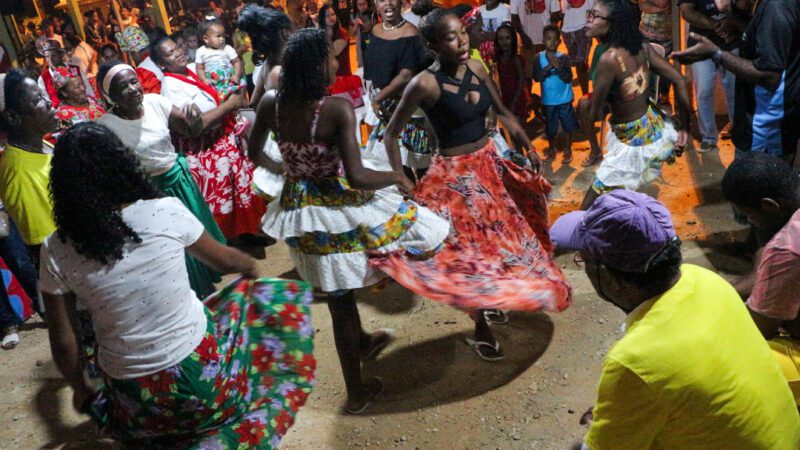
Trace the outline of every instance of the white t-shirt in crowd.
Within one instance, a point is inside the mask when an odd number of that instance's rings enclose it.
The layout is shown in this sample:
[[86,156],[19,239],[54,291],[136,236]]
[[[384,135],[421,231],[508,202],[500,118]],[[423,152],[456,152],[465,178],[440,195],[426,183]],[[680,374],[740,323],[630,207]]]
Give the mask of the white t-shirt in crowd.
[[212,96],[206,92],[194,86],[172,77],[167,76],[163,78],[161,88],[161,95],[169,100],[174,105],[179,108],[188,103],[194,103],[203,113],[215,109],[218,105]]
[[421,20],[421,16],[418,15],[411,11],[411,9],[402,12],[401,15],[403,19],[417,27],[419,27],[419,24]]
[[587,22],[586,19],[586,12],[593,7],[593,0],[585,0],[583,5],[578,8],[572,8],[569,4],[569,0],[562,0],[561,5],[561,9],[564,13],[564,17],[562,25],[562,32],[574,32],[584,28]]
[[42,292],[57,295],[72,293],[85,303],[92,318],[99,348],[98,363],[103,370],[114,379],[129,379],[153,374],[181,362],[199,345],[206,330],[207,321],[203,305],[190,286],[185,260],[185,248],[196,242],[204,231],[203,225],[177,198],[165,198],[138,201],[122,209],[122,218],[143,241],[137,244],[129,240],[124,244],[122,260],[107,265],[78,254],[69,240],[63,243],[56,233],[47,238],[42,247],[39,285]]
[[490,32],[495,32],[499,26],[506,22],[511,22],[511,10],[508,4],[503,3],[499,3],[496,8],[490,11],[486,9],[486,4],[479,7],[482,19],[483,26],[482,27],[483,31]]
[[238,54],[232,46],[227,45],[222,49],[216,49],[210,48],[204,45],[198,48],[196,52],[194,62],[197,64],[204,64],[204,72],[224,71],[231,67],[234,60],[238,58]]
[[529,37],[534,44],[543,44],[543,32],[544,28],[549,22],[551,14],[560,10],[559,0],[545,0],[545,8],[544,12],[540,14],[532,13],[528,14],[526,10],[526,4],[525,0],[511,0],[510,6],[511,14],[519,16],[523,32]]
[[142,118],[133,120],[127,120],[113,114],[113,110],[99,118],[97,122],[106,126],[118,136],[124,145],[134,151],[147,174],[151,176],[160,175],[170,170],[176,162],[177,155],[171,139],[168,123],[173,104],[166,98],[158,94],[145,94],[143,102],[144,108],[144,114]]
[[82,40],[79,45],[74,48],[72,56],[73,64],[77,65],[90,79],[97,75],[98,67],[95,59],[93,62],[96,52],[89,44]]

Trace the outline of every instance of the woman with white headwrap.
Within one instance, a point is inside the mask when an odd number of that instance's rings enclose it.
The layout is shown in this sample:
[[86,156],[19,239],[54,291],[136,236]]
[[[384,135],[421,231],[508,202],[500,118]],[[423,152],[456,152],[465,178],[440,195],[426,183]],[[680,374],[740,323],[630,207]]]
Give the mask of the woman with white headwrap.
[[[200,110],[194,104],[190,103],[179,109],[168,100],[157,94],[145,94],[133,68],[128,65],[117,62],[107,62],[99,69],[98,76],[104,96],[114,106],[97,122],[106,126],[116,134],[125,146],[133,150],[143,168],[152,180],[166,195],[176,197],[196,216],[215,240],[225,244],[224,238],[195,182],[192,178],[185,158],[177,153],[172,143],[170,132],[193,137],[198,136],[202,130],[202,118]],[[220,281],[220,275],[187,254],[187,265],[191,286],[201,299],[215,291],[214,282]]]

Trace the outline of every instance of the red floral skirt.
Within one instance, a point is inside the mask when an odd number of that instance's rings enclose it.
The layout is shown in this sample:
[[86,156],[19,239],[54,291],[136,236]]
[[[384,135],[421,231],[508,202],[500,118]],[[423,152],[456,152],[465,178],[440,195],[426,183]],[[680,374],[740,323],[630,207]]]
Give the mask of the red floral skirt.
[[401,252],[372,259],[371,263],[378,267],[402,285],[424,297],[463,309],[484,309],[560,311],[571,305],[571,288],[562,272],[553,261],[548,231],[546,195],[552,189],[546,179],[497,156],[491,140],[483,149],[470,154],[454,157],[435,156],[427,173],[415,190],[414,200],[451,221],[452,230],[442,249],[429,259],[417,260],[412,256]]
[[260,232],[260,220],[266,210],[266,204],[252,189],[254,164],[247,158],[243,140],[234,132],[224,132],[222,127],[197,138],[176,138],[176,147],[184,153],[192,176],[224,236],[230,238],[244,234],[255,234]]

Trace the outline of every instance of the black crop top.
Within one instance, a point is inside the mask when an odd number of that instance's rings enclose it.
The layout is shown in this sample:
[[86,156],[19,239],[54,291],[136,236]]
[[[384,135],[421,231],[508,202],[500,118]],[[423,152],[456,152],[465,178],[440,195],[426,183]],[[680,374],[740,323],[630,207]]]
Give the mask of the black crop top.
[[[438,138],[440,148],[447,148],[454,147],[477,141],[487,134],[485,119],[486,114],[491,104],[490,93],[484,82],[479,79],[477,84],[472,84],[472,78],[476,76],[467,66],[462,80],[457,80],[441,73],[429,70],[436,78],[440,88],[440,96],[436,103],[430,108],[423,108],[435,131]],[[477,91],[480,95],[478,102],[473,104],[465,98],[470,91]],[[445,88],[445,84],[459,87],[457,93],[451,92]]]
[[409,69],[415,74],[422,70],[433,62],[430,54],[425,48],[420,37],[415,35],[391,40],[382,39],[373,34],[371,38],[364,57],[364,78],[372,81],[375,87],[381,89],[389,85],[402,69]]

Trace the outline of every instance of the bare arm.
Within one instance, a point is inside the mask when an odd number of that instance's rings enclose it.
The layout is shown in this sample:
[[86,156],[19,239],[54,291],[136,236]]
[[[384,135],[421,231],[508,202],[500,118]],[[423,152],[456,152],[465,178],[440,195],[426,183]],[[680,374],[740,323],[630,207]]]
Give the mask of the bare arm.
[[200,62],[195,62],[196,67],[195,71],[198,77],[203,83],[207,83],[204,66],[204,63]]
[[619,67],[613,57],[609,52],[605,52],[598,63],[592,92],[589,117],[593,118],[602,117],[604,108],[607,102],[607,98],[615,80],[619,73]]
[[251,278],[259,278],[259,272],[255,260],[244,253],[234,248],[226,246],[214,240],[208,232],[204,231],[200,238],[193,244],[185,249],[187,252],[209,266],[222,274],[240,273]]
[[48,332],[52,356],[59,370],[69,383],[73,390],[73,405],[77,410],[94,391],[85,383],[82,373],[82,366],[78,342],[71,318],[75,312],[75,294],[58,295],[42,293],[48,317]]
[[[268,66],[265,64],[258,69],[261,71],[261,75],[258,78],[260,82],[255,85],[253,93],[251,97],[250,107],[255,108],[259,105],[261,100],[263,96],[266,91],[266,86],[269,73],[264,73]],[[254,80],[256,77],[254,73]]]
[[348,41],[347,41],[343,39],[336,39],[333,43],[333,49],[336,56],[339,56],[348,46]]
[[[330,98],[327,102],[323,112],[335,121],[336,132],[335,139],[336,147],[340,154],[348,180],[353,188],[365,190],[376,190],[396,184],[404,184],[406,178],[402,171],[376,171],[364,167],[362,162],[360,149],[355,137],[355,125],[356,121],[354,110],[347,100]],[[407,186],[414,186],[409,181]]]
[[410,120],[413,114],[422,104],[426,100],[433,102],[437,100],[440,94],[438,85],[432,75],[427,73],[423,73],[413,78],[406,88],[398,105],[387,126],[384,136],[384,143],[386,150],[392,169],[396,171],[402,171],[402,162],[399,149],[398,139],[403,128]]
[[709,30],[714,30],[716,26],[716,22],[696,9],[694,3],[682,3],[680,6],[680,12],[685,21],[689,23],[692,27]]
[[686,81],[679,71],[660,55],[652,50],[649,46],[645,46],[650,62],[651,68],[662,77],[671,82],[675,87],[676,98],[678,103],[678,111],[680,123],[678,125],[678,130],[688,130],[690,122],[691,112],[690,92]]
[[202,131],[204,132],[220,125],[227,115],[237,110],[242,105],[242,99],[241,90],[232,94],[221,104],[216,108],[210,110],[202,114]]
[[263,96],[256,110],[257,113],[255,123],[249,138],[248,145],[248,157],[257,165],[266,168],[272,172],[278,174],[284,174],[284,169],[282,164],[271,159],[263,151],[264,147],[271,131],[275,129],[275,108],[276,98],[272,93]]
[[512,26],[517,33],[518,33],[521,38],[523,46],[528,48],[533,47],[533,43],[531,39],[526,35],[522,28],[521,21],[518,15],[512,13],[511,19]]
[[409,69],[402,69],[392,80],[388,85],[381,89],[380,93],[373,98],[373,108],[375,104],[379,104],[384,100],[394,97],[403,92],[406,87],[414,76],[414,72]]
[[243,62],[241,58],[235,58],[232,62],[234,69],[234,74],[232,80],[233,84],[239,84],[243,76],[244,68]]

